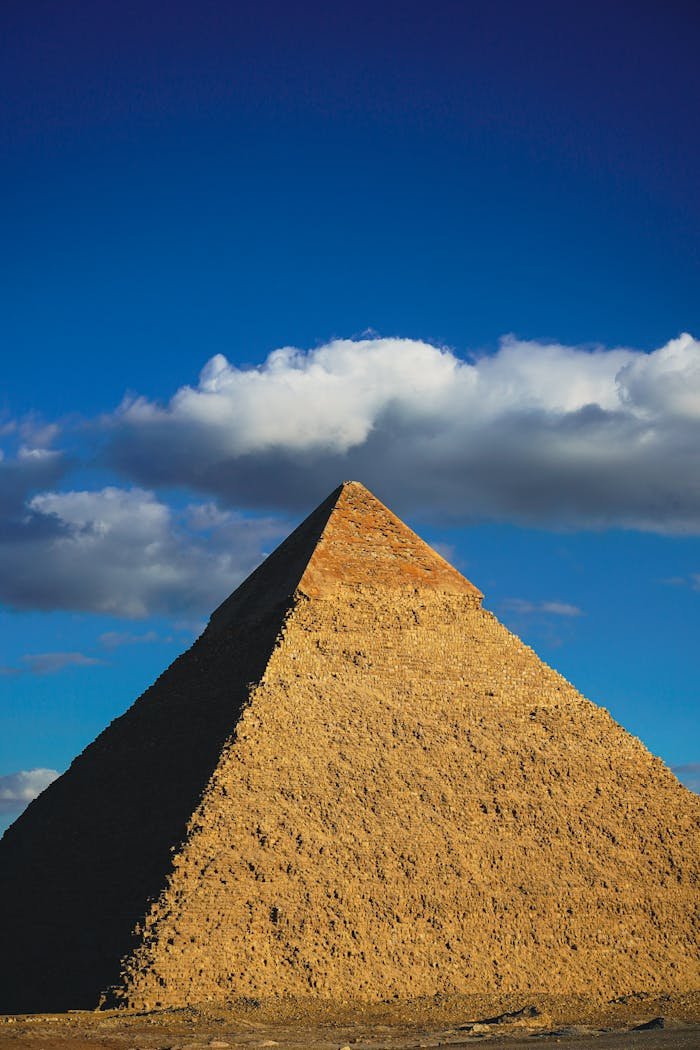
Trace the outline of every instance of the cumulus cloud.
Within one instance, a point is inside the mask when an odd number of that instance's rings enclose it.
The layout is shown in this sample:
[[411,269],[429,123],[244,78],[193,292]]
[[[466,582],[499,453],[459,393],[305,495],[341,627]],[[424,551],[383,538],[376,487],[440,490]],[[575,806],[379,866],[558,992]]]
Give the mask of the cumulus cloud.
[[210,610],[259,562],[263,548],[286,532],[287,524],[278,520],[247,518],[233,512],[216,512],[206,506],[188,506],[178,513],[146,490],[109,487],[96,491],[44,492],[31,498],[27,512],[46,527],[38,530],[39,536],[28,535],[0,544],[0,599],[15,608],[64,609],[84,610],[136,618],[159,612],[170,613]]
[[700,358],[697,341],[685,334],[650,355],[637,355],[621,369],[618,379],[623,398],[650,416],[672,416],[697,420],[700,416]]
[[22,445],[14,456],[0,454],[0,541],[17,536],[46,535],[47,530],[54,532],[57,523],[39,519],[26,504],[32,494],[43,488],[55,485],[66,473],[70,465],[66,457],[57,451]]
[[696,793],[700,794],[700,762],[693,762],[671,766],[672,770],[685,786]]
[[0,777],[0,813],[18,814],[42,791],[60,775],[56,770],[43,768],[29,769],[6,775]]
[[108,421],[110,462],[134,480],[151,485],[176,484],[211,493],[235,506],[293,508],[307,507],[344,478],[357,477],[403,512],[430,511],[462,520],[492,519],[547,526],[620,527],[681,534],[700,532],[700,344],[687,334],[648,354],[628,349],[604,350],[504,339],[496,353],[463,361],[450,350],[407,339],[336,340],[306,352],[291,347],[274,351],[260,367],[238,369],[219,354],[206,363],[197,385],[182,387],[164,406],[143,398],[128,398]]
[[[5,454],[0,456],[0,601],[19,609],[74,609],[135,618],[162,613],[192,624],[219,602],[289,530],[289,520],[309,510],[343,479],[361,479],[400,514],[461,523],[490,520],[554,528],[633,528],[671,534],[700,534],[700,343],[684,334],[649,354],[629,349],[586,348],[505,338],[496,352],[462,359],[451,350],[415,340],[378,337],[332,341],[308,351],[287,347],[274,351],[260,367],[236,368],[219,354],[207,362],[196,385],[180,387],[166,404],[131,396],[112,415],[85,422],[72,433],[36,419],[2,426]],[[99,488],[61,489],[87,432],[97,441],[90,453],[93,468],[116,468],[128,482]],[[573,605],[555,601],[511,612],[563,618],[580,614]],[[144,640],[129,634],[100,643],[105,649]],[[49,446],[64,438],[74,458]],[[183,491],[205,494],[183,506]],[[700,575],[690,574],[686,585],[700,589]]]

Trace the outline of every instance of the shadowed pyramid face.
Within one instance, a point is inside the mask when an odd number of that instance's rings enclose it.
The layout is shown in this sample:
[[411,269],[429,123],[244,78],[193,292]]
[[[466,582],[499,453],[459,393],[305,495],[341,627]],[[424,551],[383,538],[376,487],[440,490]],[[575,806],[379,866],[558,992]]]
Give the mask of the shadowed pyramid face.
[[691,917],[698,847],[698,803],[653,756],[481,608],[481,593],[356,482],[338,488],[215,612],[204,635],[27,810],[0,843],[0,910],[15,968],[0,992],[0,1010],[49,1009],[96,1005],[102,992],[137,1007],[288,994],[371,1000],[450,992],[526,991],[622,993],[637,988],[686,989],[699,982]]

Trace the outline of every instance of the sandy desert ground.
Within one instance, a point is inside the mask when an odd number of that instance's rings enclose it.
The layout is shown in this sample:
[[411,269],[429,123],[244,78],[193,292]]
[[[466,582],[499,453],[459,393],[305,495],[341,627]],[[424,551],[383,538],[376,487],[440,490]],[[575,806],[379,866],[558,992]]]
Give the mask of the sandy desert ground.
[[420,1047],[466,1047],[486,1043],[511,1050],[540,1045],[560,1045],[562,1050],[696,1050],[700,1045],[700,993],[668,996],[637,993],[607,1003],[587,1001],[581,997],[442,997],[402,1004],[354,1005],[341,1006],[300,1001],[242,1002],[226,1007],[181,1008],[149,1012],[72,1012],[60,1015],[0,1016],[0,1050],[61,1050],[67,1046],[84,1050],[191,1050],[277,1047],[281,1050],[413,1050]]

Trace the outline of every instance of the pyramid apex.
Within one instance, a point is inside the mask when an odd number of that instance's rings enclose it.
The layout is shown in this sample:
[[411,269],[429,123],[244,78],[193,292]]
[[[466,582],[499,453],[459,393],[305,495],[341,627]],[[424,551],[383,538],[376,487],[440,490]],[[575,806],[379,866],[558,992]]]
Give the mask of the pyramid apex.
[[373,495],[370,491],[362,482],[350,479],[352,480],[344,480],[340,485],[337,491],[339,495],[353,491],[361,492],[369,495]]
[[217,631],[241,619],[256,619],[267,610],[290,601],[296,593],[318,598],[333,593],[341,586],[369,586],[394,590],[423,588],[461,594],[478,603],[484,598],[480,591],[395,515],[361,481],[347,480],[338,485],[287,538],[212,614],[209,627]]
[[478,602],[483,598],[482,593],[392,512],[362,482],[351,480],[342,483],[329,497],[333,502],[329,515],[299,583],[299,591],[310,596],[320,596],[331,592],[341,585],[359,586],[367,585],[389,589],[422,588],[463,594]]

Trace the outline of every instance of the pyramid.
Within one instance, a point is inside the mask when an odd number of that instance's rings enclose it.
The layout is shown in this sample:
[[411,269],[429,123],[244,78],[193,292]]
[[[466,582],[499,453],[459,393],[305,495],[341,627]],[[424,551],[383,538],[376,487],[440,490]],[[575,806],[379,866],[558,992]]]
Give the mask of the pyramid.
[[683,991],[699,986],[697,899],[700,850],[699,801],[638,741],[579,693],[482,607],[482,594],[357,482],[338,487],[214,613],[203,635],[26,810],[0,841],[1,1012],[62,1010],[116,1003],[140,1009],[283,995],[350,1001],[402,1000],[439,993],[547,992],[609,996],[639,990]]

